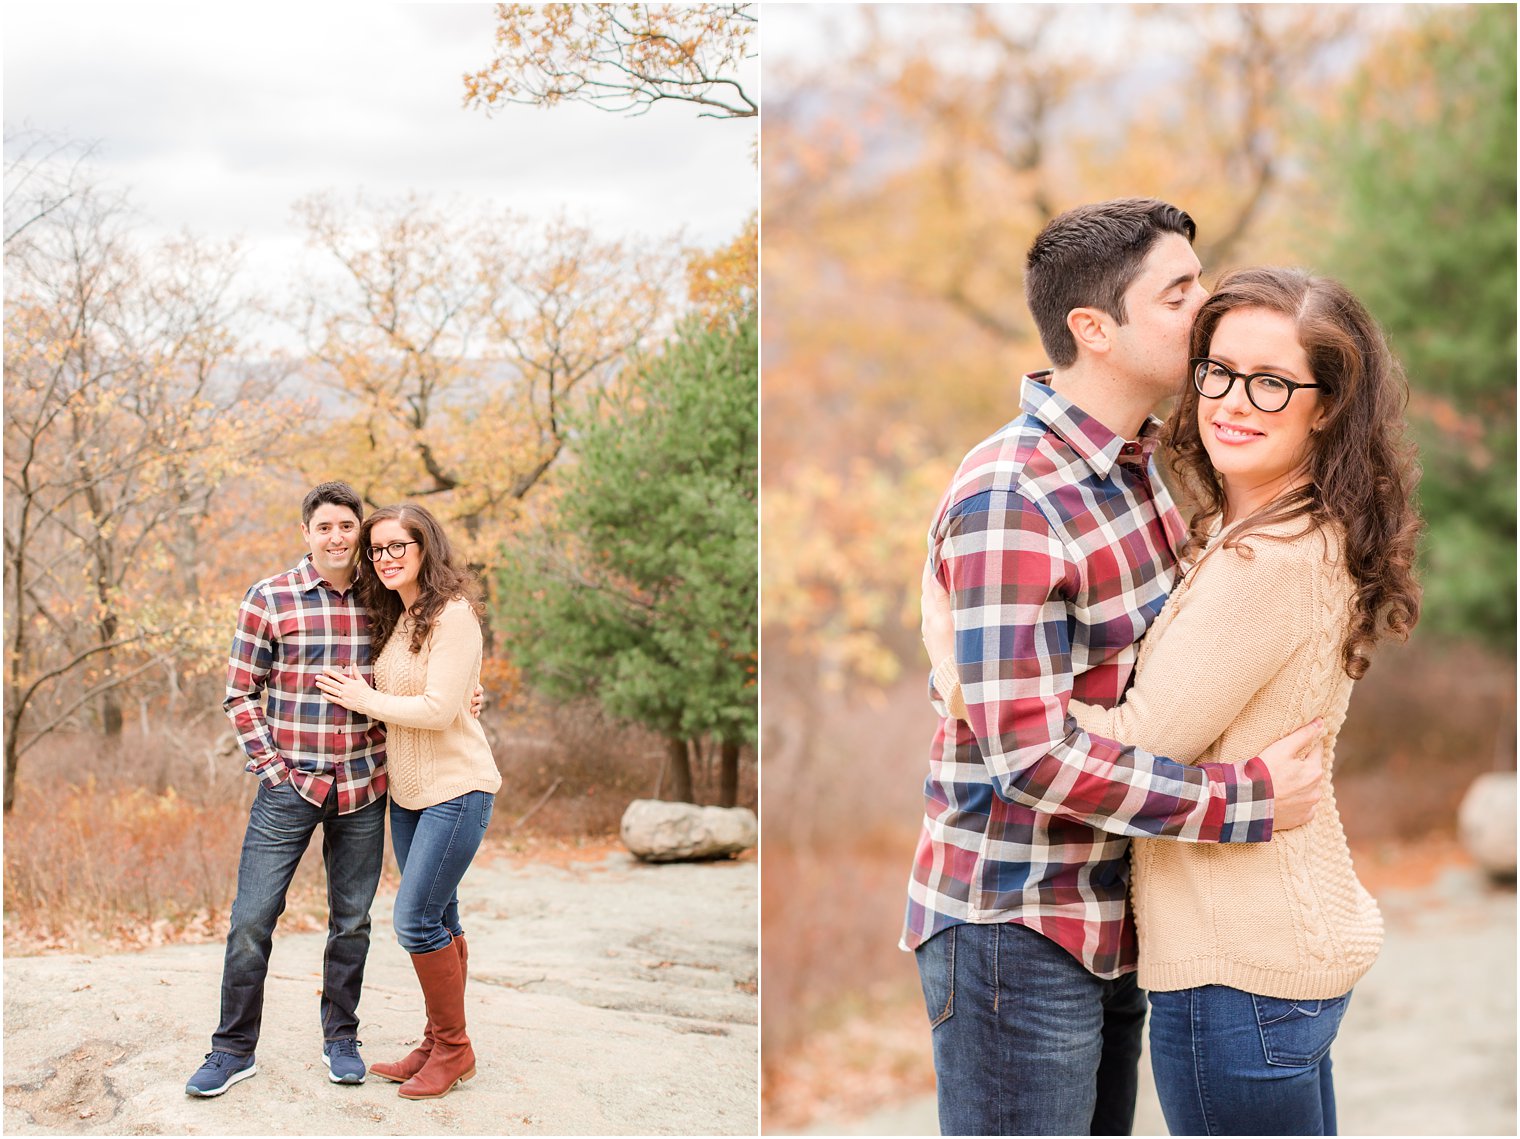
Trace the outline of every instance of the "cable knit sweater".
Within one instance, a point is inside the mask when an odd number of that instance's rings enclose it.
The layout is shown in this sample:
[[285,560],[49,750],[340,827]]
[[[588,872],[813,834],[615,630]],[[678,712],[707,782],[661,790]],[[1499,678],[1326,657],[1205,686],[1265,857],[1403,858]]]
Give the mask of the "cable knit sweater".
[[1349,623],[1353,584],[1343,564],[1339,536],[1321,528],[1287,542],[1270,538],[1303,529],[1302,520],[1245,538],[1250,552],[1224,547],[1217,538],[1184,575],[1141,645],[1133,684],[1121,704],[1109,710],[1072,702],[1072,715],[1090,732],[1193,762],[1233,761],[1250,756],[1320,714],[1325,718],[1325,790],[1313,820],[1304,826],[1276,833],[1269,843],[1207,844],[1137,839],[1132,846],[1132,899],[1140,941],[1139,984],[1163,992],[1215,983],[1284,999],[1325,999],[1347,993],[1378,956],[1383,926],[1376,904],[1355,876],[1330,783],[1334,741],[1346,715],[1352,683],[1341,664],[1341,645]]
[[394,801],[406,809],[417,810],[453,799],[475,789],[495,793],[502,781],[482,727],[468,707],[479,676],[484,644],[479,623],[469,603],[456,598],[445,606],[418,654],[410,652],[412,620],[404,614],[373,666],[376,690],[366,694],[358,711],[385,723],[389,790]]

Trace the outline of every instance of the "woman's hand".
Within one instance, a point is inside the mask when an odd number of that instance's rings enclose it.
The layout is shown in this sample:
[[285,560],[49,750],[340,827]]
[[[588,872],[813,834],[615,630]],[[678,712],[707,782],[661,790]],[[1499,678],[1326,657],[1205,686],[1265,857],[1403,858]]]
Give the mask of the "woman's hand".
[[349,710],[358,710],[366,694],[374,690],[359,673],[356,666],[350,665],[343,670],[327,669],[317,676],[315,683],[327,699]]
[[939,583],[926,559],[921,582],[921,635],[932,669],[953,652],[954,644],[954,629],[950,595]]
[[954,626],[950,595],[939,583],[926,560],[921,582],[921,636],[934,673],[934,687],[946,704],[952,718],[964,720],[968,717],[958,671],[954,658]]

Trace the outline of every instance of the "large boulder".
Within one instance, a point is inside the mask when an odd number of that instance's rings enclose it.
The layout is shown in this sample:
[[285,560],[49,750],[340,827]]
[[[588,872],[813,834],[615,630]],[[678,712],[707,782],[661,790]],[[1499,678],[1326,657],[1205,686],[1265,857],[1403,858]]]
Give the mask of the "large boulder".
[[1465,794],[1458,811],[1458,831],[1463,847],[1491,877],[1503,879],[1514,879],[1516,875],[1516,840],[1517,777],[1515,772],[1493,772],[1478,776]]
[[640,799],[632,802],[624,813],[621,823],[621,837],[628,849],[640,859],[653,862],[700,860],[732,856],[752,847],[757,843],[758,827],[756,813],[747,808],[702,807],[690,803]]

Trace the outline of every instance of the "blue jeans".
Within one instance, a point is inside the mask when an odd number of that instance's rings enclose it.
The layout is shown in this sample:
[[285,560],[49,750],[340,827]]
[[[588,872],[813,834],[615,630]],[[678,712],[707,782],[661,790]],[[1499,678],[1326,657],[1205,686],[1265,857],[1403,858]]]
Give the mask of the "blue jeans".
[[961,924],[945,929],[917,948],[916,957],[931,1024],[942,1135],[1129,1135],[1133,1120],[1145,1000],[1132,972],[1112,981],[1096,977],[1059,945],[1034,930],[1010,922],[989,925]]
[[1336,1135],[1336,1120],[1329,1052],[1351,995],[1324,1000],[1290,1000],[1254,995],[1218,984],[1176,991],[1151,993],[1151,1058],[1157,1089],[1169,1131],[1174,1135]]
[[459,919],[457,888],[479,847],[492,814],[494,794],[478,790],[421,810],[409,810],[391,801],[391,838],[402,877],[394,908],[394,928],[400,944],[411,954],[421,954],[444,948],[463,932]]
[[357,1012],[369,944],[370,912],[383,863],[384,799],[345,815],[338,814],[335,790],[320,808],[312,805],[287,781],[271,789],[260,783],[251,809],[240,858],[236,897],[232,909],[221,990],[221,1022],[213,1036],[212,1049],[240,1055],[253,1055],[260,1033],[264,990],[275,925],[285,907],[287,890],[315,830],[321,826],[328,893],[329,918],[320,1009],[324,1042],[357,1035]]

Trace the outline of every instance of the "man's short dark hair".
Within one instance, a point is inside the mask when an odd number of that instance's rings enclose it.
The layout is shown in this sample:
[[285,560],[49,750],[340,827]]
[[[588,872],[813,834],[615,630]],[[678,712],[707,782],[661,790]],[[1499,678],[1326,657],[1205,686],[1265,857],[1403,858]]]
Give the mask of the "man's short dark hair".
[[1197,229],[1191,216],[1176,207],[1154,198],[1126,198],[1078,206],[1059,215],[1044,227],[1031,246],[1026,259],[1025,296],[1049,361],[1057,367],[1070,367],[1077,359],[1076,344],[1066,323],[1068,314],[1075,308],[1096,308],[1109,314],[1121,325],[1127,321],[1123,298],[1153,246],[1164,233],[1178,233],[1192,243]]
[[350,509],[360,522],[363,518],[362,503],[357,493],[349,484],[339,481],[329,481],[312,488],[305,497],[302,504],[302,526],[308,525],[312,516],[319,507],[325,504],[334,504]]

